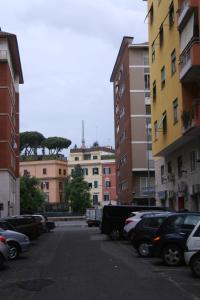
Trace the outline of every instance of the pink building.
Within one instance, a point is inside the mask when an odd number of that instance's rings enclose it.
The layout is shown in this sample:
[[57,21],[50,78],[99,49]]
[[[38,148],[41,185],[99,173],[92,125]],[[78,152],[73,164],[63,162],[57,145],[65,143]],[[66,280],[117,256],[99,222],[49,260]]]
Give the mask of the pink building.
[[102,193],[104,202],[108,202],[111,204],[115,204],[116,202],[116,163],[114,162],[106,162],[102,164]]

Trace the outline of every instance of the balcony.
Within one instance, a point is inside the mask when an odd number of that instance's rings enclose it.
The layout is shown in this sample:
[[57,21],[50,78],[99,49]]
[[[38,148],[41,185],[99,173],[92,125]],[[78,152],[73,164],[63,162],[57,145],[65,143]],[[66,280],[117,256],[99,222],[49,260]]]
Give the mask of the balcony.
[[7,61],[8,59],[8,51],[6,50],[0,50],[0,61]]
[[182,119],[183,127],[182,129],[183,135],[189,135],[196,136],[200,135],[200,99],[197,99],[193,101],[192,107],[191,109],[187,111],[183,111],[182,115]]
[[181,55],[180,58],[180,81],[183,82],[194,82],[199,81],[200,71],[200,42],[199,38],[195,38],[197,39],[193,39]]
[[179,30],[183,30],[182,29],[186,23],[192,12],[194,8],[198,8],[198,0],[183,0],[178,11],[178,26]]

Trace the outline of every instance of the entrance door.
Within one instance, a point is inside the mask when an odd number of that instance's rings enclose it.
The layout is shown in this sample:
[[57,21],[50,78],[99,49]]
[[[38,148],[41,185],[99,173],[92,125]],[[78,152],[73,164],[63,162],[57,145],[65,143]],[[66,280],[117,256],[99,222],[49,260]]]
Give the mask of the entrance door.
[[178,209],[181,210],[185,208],[184,201],[184,197],[179,197],[178,200]]

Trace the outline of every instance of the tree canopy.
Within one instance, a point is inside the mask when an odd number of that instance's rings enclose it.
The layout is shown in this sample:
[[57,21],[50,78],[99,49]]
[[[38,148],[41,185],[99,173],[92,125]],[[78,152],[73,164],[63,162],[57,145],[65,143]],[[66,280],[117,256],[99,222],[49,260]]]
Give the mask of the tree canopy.
[[90,197],[91,197],[89,190],[89,186],[87,182],[84,179],[82,170],[80,166],[81,165],[76,165],[72,173],[71,178],[66,181],[64,187],[64,200],[69,203],[69,201],[73,212],[77,212],[82,214],[85,213],[86,209],[87,208],[91,207],[91,201]]
[[42,141],[42,146],[48,149],[49,150],[49,154],[58,154],[61,150],[66,149],[71,145],[71,141],[65,138],[59,137],[49,137]]
[[42,134],[36,131],[26,131],[28,132],[24,132],[20,133],[20,152],[25,151],[25,155],[37,155],[37,149],[40,148],[42,143],[45,138]]
[[30,177],[30,175],[26,174],[26,175],[21,177],[20,180],[20,200],[21,212],[26,213],[32,213],[36,211],[44,202],[45,200],[45,196],[43,192],[41,192],[38,186],[39,182],[36,177]]
[[49,150],[49,155],[58,155],[60,151],[66,149],[71,145],[71,141],[69,139],[61,137],[50,137],[46,138],[40,133],[36,131],[28,131],[20,133],[20,152],[24,154],[26,156],[37,155],[37,150],[42,147],[42,155],[45,155],[45,148]]

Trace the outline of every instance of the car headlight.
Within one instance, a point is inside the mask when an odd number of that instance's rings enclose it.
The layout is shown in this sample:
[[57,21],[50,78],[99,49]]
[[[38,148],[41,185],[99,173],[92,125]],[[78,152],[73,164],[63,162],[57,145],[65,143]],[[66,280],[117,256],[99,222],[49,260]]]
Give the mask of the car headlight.
[[28,242],[29,240],[29,239],[26,235],[24,239],[24,240]]

